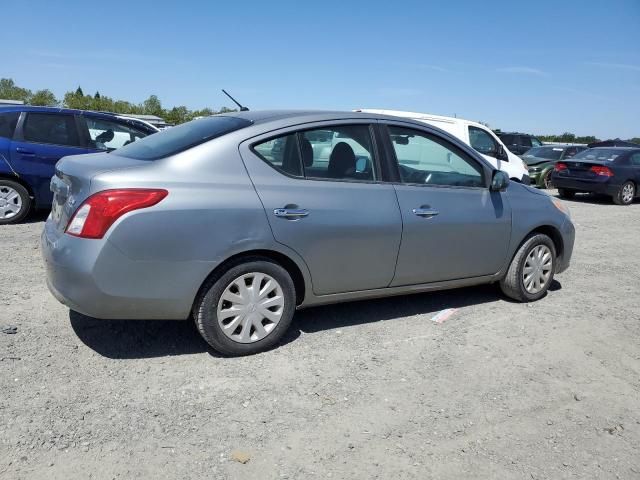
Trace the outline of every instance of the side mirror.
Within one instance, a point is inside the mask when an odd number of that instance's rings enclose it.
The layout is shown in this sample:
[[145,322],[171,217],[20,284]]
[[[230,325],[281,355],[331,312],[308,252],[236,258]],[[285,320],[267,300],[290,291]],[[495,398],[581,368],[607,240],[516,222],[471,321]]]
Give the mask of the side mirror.
[[499,160],[504,161],[508,161],[508,155],[505,149],[502,145],[498,145],[498,150],[496,154],[496,158]]
[[504,171],[500,170],[495,170],[493,173],[490,189],[492,191],[504,191],[507,187],[510,181],[508,175]]

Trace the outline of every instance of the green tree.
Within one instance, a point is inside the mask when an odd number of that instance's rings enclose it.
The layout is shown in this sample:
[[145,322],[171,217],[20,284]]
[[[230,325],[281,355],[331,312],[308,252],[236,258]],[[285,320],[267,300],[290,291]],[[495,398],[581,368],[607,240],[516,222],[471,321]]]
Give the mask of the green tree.
[[101,97],[99,91],[96,91],[95,96],[94,94],[94,99],[100,99]]
[[52,92],[47,89],[36,91],[29,99],[28,103],[32,105],[45,106],[55,106],[59,104],[58,100]]
[[0,81],[0,98],[8,100],[13,100],[27,102],[30,98],[32,94],[30,90],[16,86],[14,80],[6,78],[2,78]]
[[76,95],[80,97],[84,97],[84,95],[83,91],[79,85],[75,92],[75,96]]
[[170,110],[166,111],[162,117],[164,118],[167,123],[175,125],[183,123],[189,120],[189,116],[191,112],[184,106],[180,106],[178,107],[174,107]]
[[161,103],[159,99],[156,95],[152,95],[143,102],[143,106],[144,114],[151,115],[162,116],[165,112],[163,111]]
[[640,144],[640,137],[633,137],[635,138],[631,138],[629,141],[633,143]]

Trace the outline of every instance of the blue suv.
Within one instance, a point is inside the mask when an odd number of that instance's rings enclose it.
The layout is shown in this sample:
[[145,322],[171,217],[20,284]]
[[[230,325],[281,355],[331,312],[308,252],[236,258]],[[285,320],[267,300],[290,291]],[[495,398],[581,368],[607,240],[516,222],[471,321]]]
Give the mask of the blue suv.
[[156,132],[155,128],[137,120],[104,113],[46,107],[38,107],[18,105],[0,107],[0,224],[16,223],[24,219],[32,208],[50,208],[53,196],[49,186],[51,179],[55,172],[55,164],[61,158],[65,156],[113,150]]

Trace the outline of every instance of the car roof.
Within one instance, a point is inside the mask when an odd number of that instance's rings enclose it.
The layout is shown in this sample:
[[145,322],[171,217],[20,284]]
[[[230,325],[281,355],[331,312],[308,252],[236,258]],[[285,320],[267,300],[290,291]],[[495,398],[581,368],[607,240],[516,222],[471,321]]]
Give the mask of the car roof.
[[88,115],[92,116],[112,119],[118,115],[108,113],[85,110],[71,109],[59,107],[36,106],[26,105],[2,105],[0,108],[0,112],[8,112],[15,111],[22,112],[47,113],[56,113],[75,114]]
[[374,113],[355,111],[308,110],[257,110],[255,111],[248,111],[230,112],[216,115],[240,118],[250,121],[255,125],[265,124],[282,120],[293,119],[301,123],[317,121],[334,120],[372,119],[409,122],[422,127],[425,125],[410,118],[401,118],[397,116]]
[[624,152],[640,149],[640,144],[636,147],[605,147],[593,147],[589,149],[591,150],[614,150]]

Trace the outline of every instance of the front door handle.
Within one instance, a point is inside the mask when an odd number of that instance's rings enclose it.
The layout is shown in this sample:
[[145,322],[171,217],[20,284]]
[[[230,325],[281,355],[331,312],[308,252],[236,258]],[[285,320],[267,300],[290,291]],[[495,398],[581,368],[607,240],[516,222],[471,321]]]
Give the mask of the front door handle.
[[34,152],[21,147],[17,147],[16,150],[17,152],[22,154],[25,155],[32,156],[36,154]]
[[431,218],[439,214],[439,212],[430,208],[424,208],[420,207],[422,208],[415,208],[411,211],[416,215],[421,217],[430,218]]
[[279,209],[274,209],[273,213],[277,217],[289,219],[298,219],[303,218],[309,215],[309,211],[305,209],[293,208],[277,208]]

